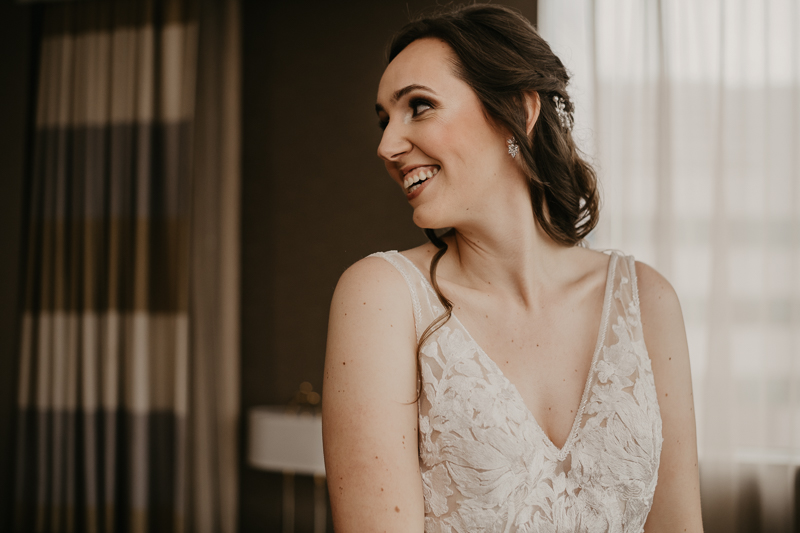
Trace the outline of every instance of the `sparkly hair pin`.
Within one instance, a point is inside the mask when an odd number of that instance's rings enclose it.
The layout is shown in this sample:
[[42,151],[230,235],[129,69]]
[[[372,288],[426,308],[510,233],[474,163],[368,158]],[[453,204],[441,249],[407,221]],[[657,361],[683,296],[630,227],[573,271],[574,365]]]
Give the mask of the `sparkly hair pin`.
[[561,126],[565,129],[571,129],[572,123],[572,118],[571,114],[567,111],[566,106],[566,100],[559,95],[554,95],[553,100],[559,119]]

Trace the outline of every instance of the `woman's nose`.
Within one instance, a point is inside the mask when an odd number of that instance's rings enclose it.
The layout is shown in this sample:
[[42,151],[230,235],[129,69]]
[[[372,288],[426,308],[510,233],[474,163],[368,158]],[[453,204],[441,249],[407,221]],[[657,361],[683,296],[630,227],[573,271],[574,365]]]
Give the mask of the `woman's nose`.
[[407,138],[404,132],[401,124],[394,125],[390,122],[384,130],[378,149],[378,156],[386,161],[395,161],[401,156],[409,152],[412,146],[410,142]]

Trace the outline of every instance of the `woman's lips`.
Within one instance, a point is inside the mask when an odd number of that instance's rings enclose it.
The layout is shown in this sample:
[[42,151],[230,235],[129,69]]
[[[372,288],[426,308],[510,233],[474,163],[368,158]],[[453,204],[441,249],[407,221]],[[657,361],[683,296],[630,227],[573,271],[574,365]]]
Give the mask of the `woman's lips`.
[[405,177],[403,183],[405,189],[409,200],[418,195],[425,186],[429,180],[433,178],[439,171],[439,167],[431,165],[429,166],[425,166],[417,167],[408,172]]
[[410,201],[419,196],[422,192],[429,184],[429,183],[433,181],[433,178],[429,178],[424,181],[413,186],[407,193],[407,200]]

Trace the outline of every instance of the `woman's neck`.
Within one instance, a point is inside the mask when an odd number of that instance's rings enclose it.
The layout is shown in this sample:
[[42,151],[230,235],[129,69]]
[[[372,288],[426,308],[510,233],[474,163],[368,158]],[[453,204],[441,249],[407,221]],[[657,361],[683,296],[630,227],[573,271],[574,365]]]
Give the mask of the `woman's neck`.
[[443,278],[467,288],[493,293],[519,300],[521,306],[531,307],[546,294],[567,282],[570,276],[565,270],[565,253],[571,248],[554,242],[536,221],[530,203],[526,202],[528,206],[527,213],[519,213],[525,210],[525,206],[512,206],[508,209],[495,211],[498,215],[485,224],[471,224],[455,230],[446,240],[449,246],[448,252],[442,260],[440,271]]

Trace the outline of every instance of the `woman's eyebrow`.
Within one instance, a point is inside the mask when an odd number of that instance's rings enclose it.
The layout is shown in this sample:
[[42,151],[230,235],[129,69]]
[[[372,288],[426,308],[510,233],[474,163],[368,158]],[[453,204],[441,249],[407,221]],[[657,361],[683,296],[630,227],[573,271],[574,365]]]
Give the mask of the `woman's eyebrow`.
[[392,102],[395,102],[410,92],[414,90],[423,90],[431,93],[436,95],[435,91],[424,85],[413,84],[407,86],[400,89],[394,93],[392,98]]
[[[396,102],[401,98],[410,92],[416,90],[423,90],[436,95],[436,92],[430,88],[426,86],[417,84],[412,84],[398,90],[393,94],[392,99],[392,103]],[[377,114],[385,110],[381,104],[376,104],[375,108]]]

